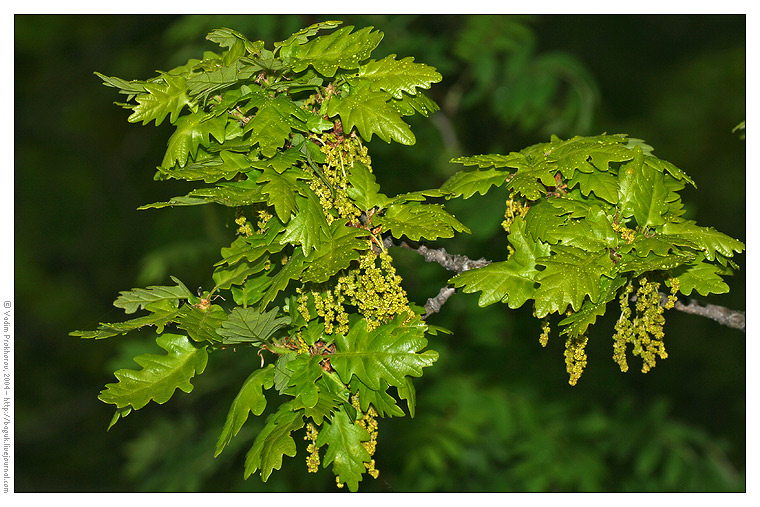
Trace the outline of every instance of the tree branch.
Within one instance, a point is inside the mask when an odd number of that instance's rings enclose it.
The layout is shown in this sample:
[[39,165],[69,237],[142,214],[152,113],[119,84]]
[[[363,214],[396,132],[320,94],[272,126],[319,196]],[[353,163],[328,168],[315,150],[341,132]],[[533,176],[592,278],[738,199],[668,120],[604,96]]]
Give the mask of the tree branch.
[[[473,269],[483,267],[493,262],[483,258],[473,261],[466,256],[458,254],[450,254],[443,248],[431,249],[424,245],[412,246],[405,242],[397,244],[388,236],[385,240],[385,247],[398,246],[411,250],[419,254],[428,262],[436,262],[445,268],[458,274]],[[689,314],[699,315],[715,321],[722,325],[746,332],[746,315],[744,311],[730,309],[722,306],[702,303],[690,298],[685,305],[681,300],[675,303],[674,309]],[[426,311],[423,319],[433,313],[437,313],[450,297],[456,292],[455,288],[447,285],[440,290],[437,296],[428,299],[424,307]],[[661,294],[664,303],[667,299],[667,295]]]

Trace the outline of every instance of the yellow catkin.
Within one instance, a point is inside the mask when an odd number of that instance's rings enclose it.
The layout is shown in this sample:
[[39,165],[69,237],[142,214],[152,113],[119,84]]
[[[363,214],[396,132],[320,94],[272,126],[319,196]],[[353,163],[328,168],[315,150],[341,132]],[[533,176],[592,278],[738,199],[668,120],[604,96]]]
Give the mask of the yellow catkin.
[[587,363],[587,356],[585,352],[585,348],[588,342],[588,338],[584,336],[576,338],[567,338],[565,346],[565,355],[566,369],[570,376],[568,381],[570,385],[575,386],[580,378]]
[[542,326],[542,330],[541,334],[539,338],[539,342],[543,348],[547,346],[550,332],[550,323],[548,319],[544,319]]
[[318,431],[315,425],[308,422],[306,435],[303,439],[311,442],[307,447],[308,456],[306,457],[307,471],[310,473],[314,473],[318,472],[320,461],[318,449],[316,445],[316,441],[318,437]]

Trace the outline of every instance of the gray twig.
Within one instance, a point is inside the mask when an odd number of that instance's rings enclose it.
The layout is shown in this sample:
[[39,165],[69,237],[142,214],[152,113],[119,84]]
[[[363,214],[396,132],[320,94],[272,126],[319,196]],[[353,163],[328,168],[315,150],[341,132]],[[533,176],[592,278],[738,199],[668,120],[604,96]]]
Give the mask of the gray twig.
[[[396,246],[403,247],[418,253],[428,262],[436,262],[448,270],[458,274],[473,269],[483,267],[493,262],[483,258],[473,261],[464,255],[448,253],[444,248],[431,249],[424,245],[411,246],[405,242],[396,245],[392,239],[385,238],[385,247]],[[746,332],[746,315],[744,311],[730,309],[722,306],[698,302],[690,298],[686,304],[680,301],[675,302],[674,309],[685,313],[703,316],[717,322],[722,325]],[[437,296],[428,299],[425,305],[426,312],[423,318],[439,311],[444,303],[455,293],[456,289],[450,286],[442,287]],[[666,301],[668,296],[662,295]]]

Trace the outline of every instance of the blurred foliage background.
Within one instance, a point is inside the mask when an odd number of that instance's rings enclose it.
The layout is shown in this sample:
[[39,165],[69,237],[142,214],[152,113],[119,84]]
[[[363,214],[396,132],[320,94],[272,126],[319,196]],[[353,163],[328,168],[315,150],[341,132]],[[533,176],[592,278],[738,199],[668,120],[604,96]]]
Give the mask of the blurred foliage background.
[[[123,319],[111,303],[122,289],[167,282],[172,273],[192,287],[210,287],[210,266],[235,234],[234,216],[217,206],[137,211],[138,206],[188,192],[181,182],[156,183],[151,179],[172,128],[129,124],[114,91],[102,86],[93,71],[129,79],[144,79],[217,47],[203,39],[211,29],[226,26],[270,44],[315,21],[338,18],[359,27],[373,25],[386,34],[373,59],[393,53],[435,66],[445,77],[430,93],[443,109],[429,119],[412,117],[416,147],[369,143],[374,169],[387,194],[438,186],[459,168],[447,162],[453,156],[514,151],[557,135],[625,133],[654,145],[656,154],[686,170],[700,187],[683,192],[689,217],[745,241],[745,142],[730,130],[745,118],[745,16],[451,16],[433,15],[273,16],[54,16],[28,15],[15,17],[15,297],[17,313],[15,408],[15,491],[37,492],[214,491],[335,491],[332,473],[306,474],[302,451],[266,482],[241,479],[244,456],[264,417],[251,419],[226,452],[214,460],[214,445],[230,403],[258,359],[253,351],[214,355],[191,396],[179,393],[164,406],[150,405],[105,432],[113,410],[96,399],[115,368],[132,366],[133,355],[156,350],[150,334],[93,342],[68,337],[67,332]],[[476,295],[457,294],[429,321],[455,331],[430,340],[440,359],[418,384],[417,417],[381,420],[377,461],[381,478],[362,482],[362,491],[743,491],[745,487],[745,335],[696,316],[667,312],[666,343],[670,357],[645,376],[635,368],[623,375],[611,359],[614,312],[595,326],[588,345],[589,365],[577,387],[568,387],[563,358],[563,340],[554,335],[545,350],[538,345],[539,325],[528,308],[510,312],[504,305],[478,309]],[[449,203],[451,210],[474,231],[472,235],[441,242],[449,251],[498,260],[506,255],[501,223],[505,194]],[[451,274],[407,251],[394,251],[411,298],[420,304],[437,292]],[[742,271],[730,280],[731,294],[709,297],[709,302],[745,310],[745,277]]]

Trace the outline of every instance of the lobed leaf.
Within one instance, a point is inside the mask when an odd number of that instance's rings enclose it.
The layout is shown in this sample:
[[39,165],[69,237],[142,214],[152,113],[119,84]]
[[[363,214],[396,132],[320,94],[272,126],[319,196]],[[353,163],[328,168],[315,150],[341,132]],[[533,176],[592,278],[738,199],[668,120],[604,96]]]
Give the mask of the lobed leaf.
[[248,418],[249,412],[257,416],[261,415],[268,404],[262,390],[270,389],[273,385],[273,375],[274,365],[270,364],[263,368],[255,371],[245,380],[239,392],[233,401],[227,416],[221,433],[216,445],[215,457],[221,453],[234,436],[236,436]]
[[152,400],[161,405],[169,400],[177,388],[188,394],[194,389],[190,381],[193,376],[203,373],[207,363],[208,355],[205,346],[196,345],[185,336],[166,333],[158,336],[155,342],[168,354],[145,354],[135,357],[134,361],[144,368],[140,370],[120,369],[115,372],[118,383],[107,384],[98,398],[105,403],[114,404],[119,408],[130,407],[138,411]]
[[600,279],[604,276],[610,277],[613,265],[608,252],[590,253],[575,247],[561,245],[557,245],[552,248],[552,256],[537,259],[537,263],[546,267],[536,278],[540,285],[534,295],[537,318],[542,318],[551,313],[564,313],[569,304],[576,311],[580,309],[586,296],[594,303],[598,302],[602,292]]
[[464,171],[460,171],[451,176],[441,187],[441,189],[452,193],[448,198],[462,197],[466,200],[477,192],[481,195],[485,195],[492,186],[501,186],[506,183],[506,179],[509,173],[493,168],[486,170]]
[[271,338],[277,330],[290,324],[290,316],[277,316],[281,313],[278,306],[267,312],[261,312],[254,308],[246,308],[236,307],[216,331],[222,338],[223,344],[240,344],[244,343],[254,345],[262,344]]
[[183,299],[190,299],[194,297],[184,284],[175,277],[170,278],[178,285],[174,286],[150,286],[146,288],[136,288],[129,291],[121,291],[119,296],[114,303],[114,306],[124,309],[125,313],[129,314],[133,313],[139,309],[145,309],[147,305],[162,301],[177,301]]
[[391,204],[382,217],[375,218],[375,223],[382,225],[384,229],[389,231],[396,238],[406,237],[414,241],[424,238],[430,240],[453,237],[455,232],[470,232],[469,228],[463,224],[445,210],[442,205],[430,204],[410,203],[406,204]]
[[292,402],[287,402],[282,404],[276,412],[267,417],[266,424],[254,441],[253,445],[246,456],[244,478],[248,478],[252,474],[260,470],[262,481],[266,482],[273,470],[282,468],[282,457],[286,455],[292,457],[296,455],[296,444],[291,435],[293,431],[300,429],[304,424],[303,413],[299,411],[291,411]]
[[339,271],[348,267],[352,261],[359,259],[361,251],[366,251],[370,247],[367,237],[370,233],[364,229],[346,226],[348,220],[335,220],[329,227],[329,236],[323,240],[317,248],[306,257],[307,268],[302,277],[303,282],[320,283],[325,282]]
[[411,95],[417,94],[417,88],[429,89],[431,84],[442,81],[442,75],[437,72],[435,68],[424,64],[414,62],[414,57],[407,57],[396,61],[396,55],[392,54],[379,61],[372,60],[362,65],[359,69],[358,76],[370,82],[372,91],[383,90],[389,93],[396,99],[402,99],[404,91]]
[[364,463],[370,461],[371,456],[361,443],[369,440],[370,436],[367,431],[351,421],[345,411],[339,410],[334,415],[331,421],[324,422],[316,442],[317,447],[328,446],[323,463],[324,468],[332,463],[334,472],[341,482],[347,484],[350,491],[354,492],[358,491],[358,484],[362,479],[362,475],[366,470]]
[[318,72],[327,77],[333,77],[338,69],[357,69],[360,62],[368,58],[371,53],[379,44],[383,37],[383,32],[373,31],[373,27],[365,27],[351,34],[354,26],[347,26],[327,35],[320,36],[303,44],[291,46],[288,52],[295,72],[301,72],[311,65]]
[[406,384],[405,377],[410,376],[418,377],[422,375],[422,368],[432,365],[438,359],[438,353],[431,350],[419,353],[427,344],[427,340],[424,336],[424,326],[402,324],[403,320],[399,317],[368,332],[366,320],[362,319],[352,325],[347,336],[335,335],[336,352],[330,356],[331,364],[344,383],[349,383],[353,374],[368,387],[376,391],[381,389],[382,381],[398,388],[404,388]]
[[329,117],[340,116],[345,133],[356,127],[364,140],[370,141],[375,133],[387,143],[394,141],[407,145],[415,144],[416,139],[409,126],[401,118],[398,112],[387,103],[391,96],[382,91],[370,91],[370,82],[360,81],[357,86],[351,88],[351,93],[347,96],[334,96],[329,99],[327,113]]
[[[140,84],[147,93],[137,94],[135,100],[139,104],[133,107],[133,113],[128,117],[128,121],[133,123],[140,122],[144,125],[154,120],[156,126],[160,125],[168,114],[170,117],[170,122],[175,124],[183,107],[192,103],[186,92],[186,81],[184,77],[167,74],[161,74],[163,83],[155,82],[147,82]],[[136,86],[130,86],[129,90],[137,90]],[[120,88],[126,84],[119,81]],[[112,78],[107,82],[116,83]]]

